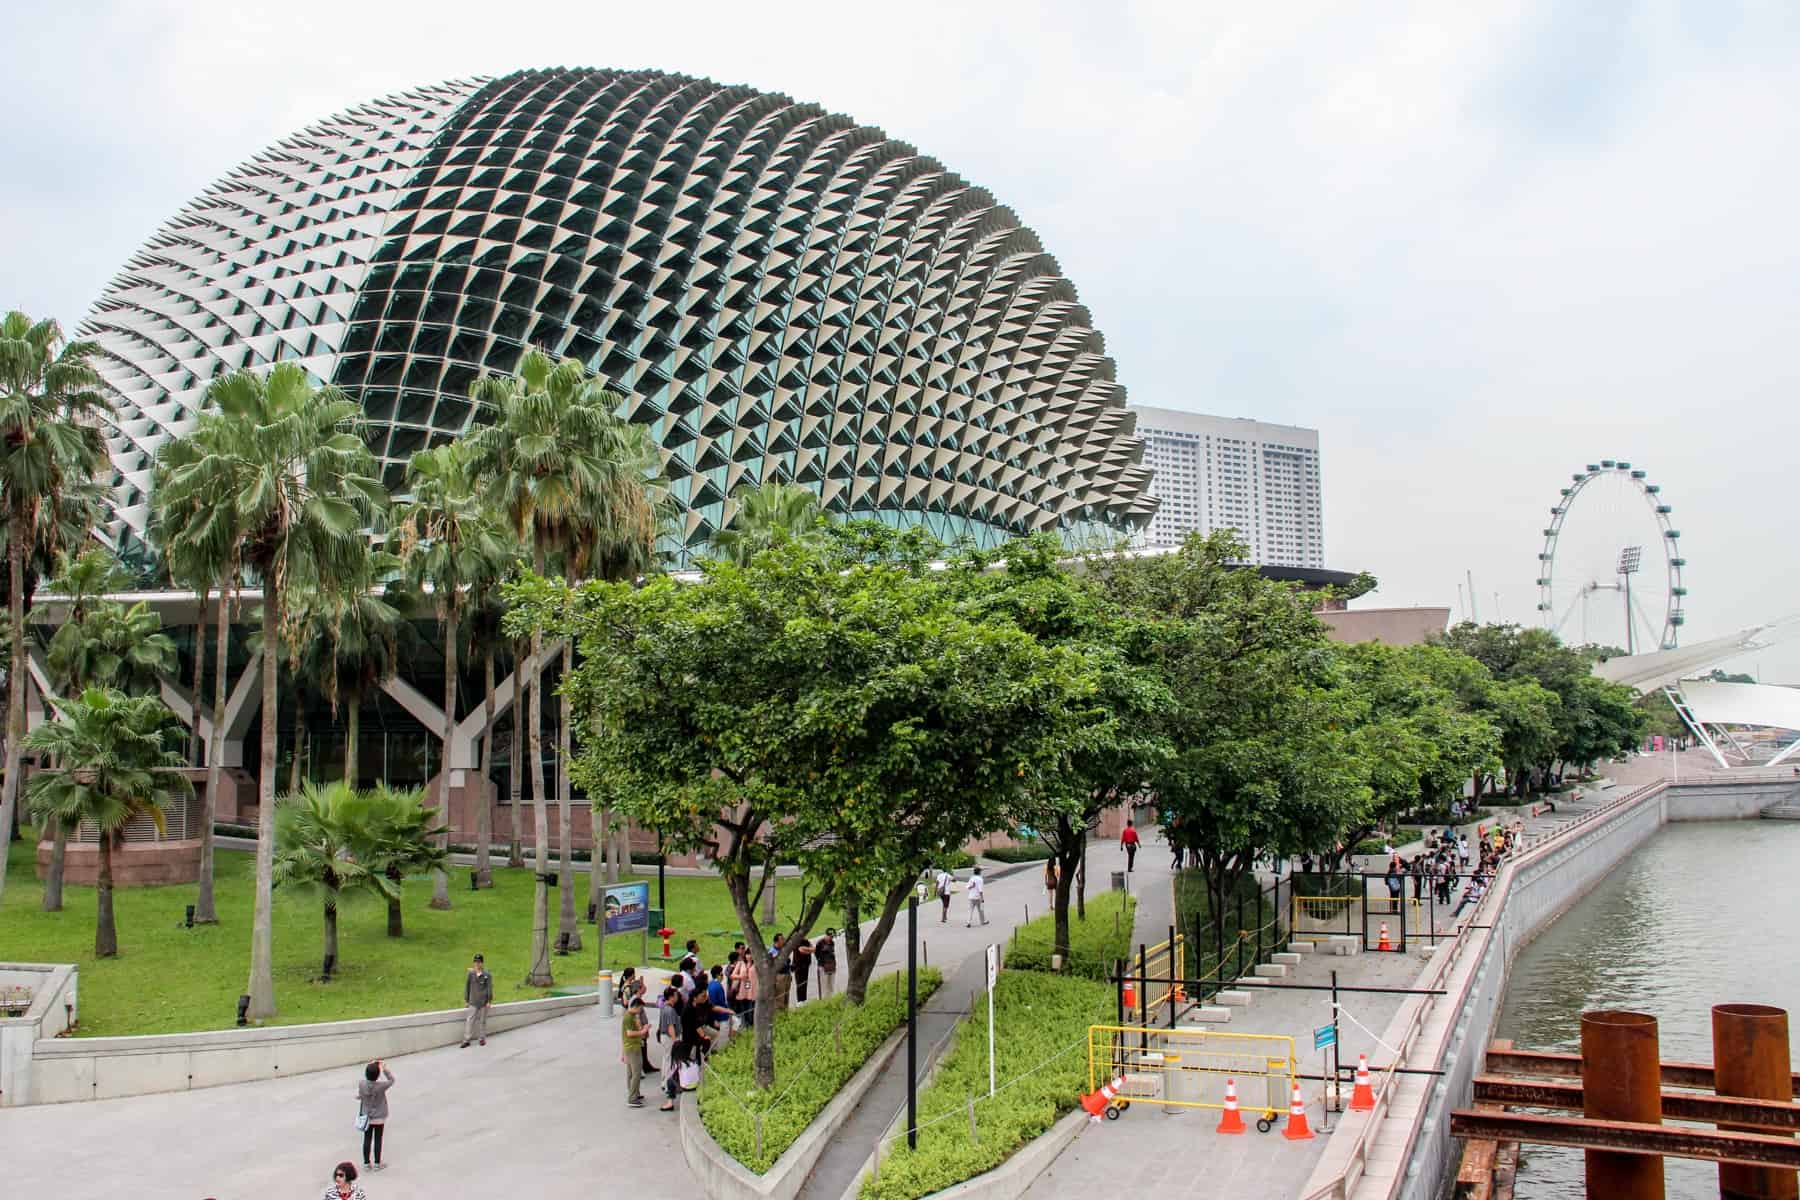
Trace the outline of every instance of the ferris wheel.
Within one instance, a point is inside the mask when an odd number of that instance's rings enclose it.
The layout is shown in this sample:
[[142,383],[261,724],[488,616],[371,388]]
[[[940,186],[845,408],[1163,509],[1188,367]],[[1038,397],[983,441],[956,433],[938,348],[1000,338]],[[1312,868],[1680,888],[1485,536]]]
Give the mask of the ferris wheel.
[[1682,572],[1686,564],[1671,507],[1645,473],[1626,461],[1603,460],[1575,473],[1552,510],[1539,559],[1539,612],[1542,623],[1570,644],[1618,646],[1630,654],[1675,647],[1686,616]]

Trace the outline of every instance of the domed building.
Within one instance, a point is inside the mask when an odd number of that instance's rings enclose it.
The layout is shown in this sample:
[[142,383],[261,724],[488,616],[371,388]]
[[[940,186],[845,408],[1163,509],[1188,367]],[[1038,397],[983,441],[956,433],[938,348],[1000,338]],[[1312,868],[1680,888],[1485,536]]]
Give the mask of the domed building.
[[118,476],[113,531],[127,556],[142,552],[157,447],[190,428],[208,382],[221,372],[291,360],[361,400],[388,486],[399,491],[409,456],[479,423],[468,387],[483,371],[510,373],[528,345],[581,359],[623,397],[621,415],[653,430],[681,513],[668,550],[685,562],[732,516],[732,494],[740,486],[785,479],[817,491],[829,511],[994,544],[1026,531],[1055,530],[1072,537],[1140,529],[1155,508],[1122,388],[1074,288],[1033,234],[991,195],[873,127],[782,96],[665,73],[554,69],[410,90],[336,115],[272,146],[213,185],[163,227],[114,279],[78,332],[102,347],[101,372],[119,398],[109,437]]

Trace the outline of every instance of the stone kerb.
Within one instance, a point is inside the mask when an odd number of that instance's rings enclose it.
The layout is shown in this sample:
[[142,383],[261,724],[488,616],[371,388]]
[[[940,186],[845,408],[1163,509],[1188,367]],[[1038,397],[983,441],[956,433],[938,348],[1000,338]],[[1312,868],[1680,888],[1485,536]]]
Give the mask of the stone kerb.
[[932,1200],[1018,1200],[1077,1136],[1090,1119],[1084,1110],[1077,1108],[1060,1119],[1048,1131],[1022,1146],[998,1166],[982,1174],[934,1194]]
[[[11,1103],[51,1103],[141,1095],[260,1080],[363,1063],[452,1044],[461,1040],[464,1010],[456,1009],[337,1022],[142,1036],[40,1040],[33,1045],[30,1092]],[[495,1004],[489,1013],[489,1036],[593,1006],[597,998],[593,994]]]
[[0,1107],[28,1104],[33,1088],[34,1048],[40,1040],[57,1037],[67,1028],[71,1018],[78,1018],[77,967],[72,964],[0,963],[0,986],[30,988],[33,997],[25,1013],[18,1017],[0,1019]]
[[684,1157],[708,1200],[793,1200],[826,1147],[882,1073],[905,1039],[904,1027],[893,1034],[847,1082],[765,1174],[756,1174],[722,1148],[705,1128],[695,1100],[680,1105],[680,1133]]

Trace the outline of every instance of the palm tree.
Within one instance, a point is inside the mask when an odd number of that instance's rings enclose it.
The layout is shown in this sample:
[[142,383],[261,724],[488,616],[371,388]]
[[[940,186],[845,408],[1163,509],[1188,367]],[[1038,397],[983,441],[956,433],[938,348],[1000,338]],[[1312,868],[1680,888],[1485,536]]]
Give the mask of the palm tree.
[[297,677],[313,684],[326,697],[334,712],[341,701],[345,710],[345,747],[342,778],[354,788],[360,786],[359,733],[363,698],[394,677],[398,670],[403,639],[409,634],[405,610],[410,600],[399,592],[376,593],[375,586],[399,570],[399,560],[389,553],[364,546],[363,557],[331,592],[310,591],[293,595],[289,624],[300,633],[288,648],[290,665]]
[[367,840],[360,797],[354,788],[342,781],[318,785],[309,782],[280,799],[275,821],[276,850],[272,866],[274,881],[298,894],[307,895],[321,901],[324,920],[322,981],[328,981],[339,958],[337,919],[339,905],[360,891],[372,892],[392,901],[398,899],[398,889],[386,876],[355,855],[355,848]]
[[[468,604],[467,632],[471,646],[480,648],[483,665],[484,699],[484,719],[479,772],[484,791],[478,806],[477,848],[475,873],[478,887],[492,887],[490,845],[493,835],[491,812],[484,789],[492,776],[497,704],[496,649],[503,644],[502,618],[504,613],[499,594],[499,585],[509,572],[510,568],[472,587]],[[508,866],[523,866],[515,768],[510,784],[514,789],[510,811],[511,828],[509,843]],[[523,661],[515,654],[514,663]]]
[[396,790],[383,786],[362,791],[357,824],[361,830],[354,851],[356,858],[388,880],[395,889],[388,897],[388,937],[398,938],[405,935],[399,889],[407,875],[429,871],[440,875],[448,861],[448,853],[440,843],[448,827],[436,823],[436,815],[423,805],[423,789]]
[[[31,549],[47,532],[56,538],[60,521],[54,519],[69,494],[92,488],[93,477],[106,461],[106,447],[96,419],[107,410],[98,375],[88,361],[97,348],[86,341],[65,342],[55,321],[35,321],[15,310],[0,320],[0,516],[6,524],[10,628],[24,631],[27,595],[25,569]],[[13,637],[10,658],[4,775],[0,785],[0,831],[9,839],[19,792],[21,748],[25,736],[26,652],[24,636]],[[3,896],[6,873],[5,856],[0,856],[0,892]]]
[[[402,561],[407,582],[421,593],[428,589],[444,629],[443,762],[438,779],[436,807],[444,826],[447,851],[450,822],[451,754],[457,719],[459,621],[472,597],[505,571],[512,557],[506,531],[481,498],[469,469],[470,451],[464,443],[454,442],[413,456],[406,471],[411,497],[397,507],[390,543]],[[484,792],[479,806],[481,830],[477,837],[478,875],[486,869],[491,830]],[[435,873],[431,908],[450,908],[446,873],[441,869]]]
[[177,747],[182,736],[181,725],[157,696],[129,696],[112,689],[90,688],[72,701],[53,700],[58,717],[24,737],[22,749],[50,755],[55,765],[40,769],[31,780],[30,799],[34,815],[71,827],[88,820],[99,830],[98,902],[95,953],[100,958],[119,954],[113,906],[112,850],[114,841],[133,818],[147,814],[161,831],[163,824],[161,806],[165,793],[192,787],[180,772],[184,760]]
[[171,581],[194,589],[198,603],[193,646],[193,711],[191,760],[198,766],[202,731],[200,712],[206,665],[206,619],[211,593],[216,589],[218,597],[211,737],[204,750],[207,777],[202,799],[201,850],[194,920],[201,924],[215,923],[213,826],[223,774],[224,719],[229,683],[226,673],[231,625],[231,605],[242,578],[237,560],[238,542],[220,537],[229,527],[213,526],[211,543],[181,535],[198,514],[205,498],[189,488],[180,508],[175,501],[176,491],[164,491],[163,480],[181,461],[199,452],[197,445],[186,439],[164,445],[152,490],[151,539],[162,548]]
[[282,632],[292,632],[283,609],[289,588],[296,584],[326,593],[340,589],[341,581],[358,579],[368,543],[364,530],[385,511],[387,500],[372,457],[358,430],[360,407],[333,387],[317,387],[298,364],[280,363],[263,378],[244,370],[222,377],[209,386],[196,428],[188,437],[165,445],[163,461],[170,466],[159,483],[167,508],[188,517],[173,539],[221,549],[217,559],[254,574],[263,589],[262,721],[255,907],[249,987],[249,1016],[260,1021],[275,1015],[270,904],[273,873],[279,658],[272,650]]
[[[117,689],[136,696],[157,691],[163,674],[175,671],[178,661],[174,641],[161,630],[161,618],[143,601],[128,607],[96,598],[129,585],[130,578],[110,552],[96,546],[72,562],[65,558],[63,572],[53,583],[53,589],[69,602],[69,616],[52,637],[48,649],[49,673],[60,695],[75,696],[92,687]],[[45,879],[43,911],[61,911],[68,828],[63,822],[51,819],[52,853]]]
[[739,565],[745,565],[760,551],[785,540],[799,540],[811,534],[825,521],[818,495],[803,486],[775,481],[755,487],[740,488],[732,495],[738,506],[736,513],[727,526],[715,532],[710,539],[711,546],[720,556]]
[[[641,501],[645,480],[622,465],[628,427],[614,415],[615,400],[576,358],[557,361],[537,349],[523,355],[516,376],[484,376],[471,387],[471,396],[486,423],[468,434],[473,476],[485,481],[486,498],[531,549],[536,573],[545,574],[551,553],[596,559],[639,534],[646,545],[655,543],[656,513]],[[528,984],[545,987],[552,981],[548,952],[548,899],[544,868],[548,855],[547,814],[542,763],[542,634],[534,630],[531,638],[529,710],[526,719],[535,822],[537,886],[535,890],[532,957]],[[562,920],[559,938],[571,949],[579,946],[568,853],[569,813],[566,789],[559,792],[560,814]],[[605,529],[609,535],[582,551],[581,530]]]

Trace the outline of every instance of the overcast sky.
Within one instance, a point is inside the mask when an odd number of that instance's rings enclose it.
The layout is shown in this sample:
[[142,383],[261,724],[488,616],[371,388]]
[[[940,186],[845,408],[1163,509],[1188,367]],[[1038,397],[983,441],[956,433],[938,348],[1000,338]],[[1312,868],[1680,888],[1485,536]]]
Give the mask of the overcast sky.
[[[8,16],[8,119],[0,123],[0,303],[74,323],[130,253],[202,187],[271,142],[330,112],[416,84],[549,65],[652,67],[784,92],[882,127],[992,191],[1042,237],[1091,310],[1133,401],[1313,426],[1321,430],[1329,564],[1379,576],[1378,605],[1458,604],[1458,583],[1472,571],[1482,619],[1534,620],[1540,532],[1569,473],[1603,457],[1631,459],[1665,487],[1689,561],[1689,641],[1800,611],[1800,557],[1793,531],[1800,392],[1800,5],[1727,3],[1283,4],[1166,3],[728,4],[289,2],[71,3]],[[1658,541],[1616,505],[1589,527],[1602,543]],[[1765,680],[1800,683],[1800,648],[1760,656]]]

